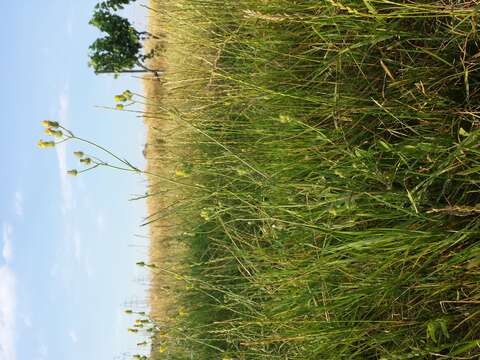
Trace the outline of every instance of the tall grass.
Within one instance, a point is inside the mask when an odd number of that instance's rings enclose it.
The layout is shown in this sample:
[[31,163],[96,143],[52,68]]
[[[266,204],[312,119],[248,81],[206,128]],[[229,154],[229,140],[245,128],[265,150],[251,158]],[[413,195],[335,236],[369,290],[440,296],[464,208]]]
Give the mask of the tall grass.
[[480,357],[480,295],[479,196],[480,172],[479,124],[480,40],[477,29],[478,1],[304,0],[300,1],[262,0],[179,0],[158,4],[153,14],[163,23],[167,35],[165,97],[148,116],[161,121],[175,121],[186,131],[179,141],[181,175],[197,189],[178,187],[175,191],[188,194],[176,203],[174,214],[182,220],[180,241],[187,246],[187,255],[176,277],[185,283],[179,295],[182,309],[169,323],[168,330],[155,340],[168,350],[151,354],[156,359],[471,359]]

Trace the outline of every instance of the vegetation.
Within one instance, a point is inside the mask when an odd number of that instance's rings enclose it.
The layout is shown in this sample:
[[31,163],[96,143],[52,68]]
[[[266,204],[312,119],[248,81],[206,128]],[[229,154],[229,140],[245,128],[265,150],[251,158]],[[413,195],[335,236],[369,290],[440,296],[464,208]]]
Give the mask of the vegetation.
[[[151,1],[156,27],[166,31],[164,60],[167,71],[158,96],[131,102],[146,107],[145,116],[149,125],[148,171],[132,170],[149,175],[148,201],[157,205],[146,222],[159,232],[170,219],[175,228],[152,237],[152,254],[175,241],[183,246],[177,262],[149,260],[137,263],[152,269],[154,296],[171,300],[158,311],[153,301],[151,318],[142,313],[130,331],[149,335],[139,346],[151,345],[151,352],[134,356],[139,359],[296,359],[300,360],[379,359],[476,359],[480,357],[480,209],[479,86],[480,38],[477,30],[479,1],[447,0],[296,0],[193,0]],[[57,123],[46,123],[52,136],[65,137]],[[56,143],[42,141],[38,146],[51,148]],[[145,79],[151,91],[152,79]]]
[[152,72],[157,74],[157,70],[150,69],[144,65],[144,61],[154,56],[155,51],[153,50],[146,54],[143,53],[143,48],[142,41],[151,36],[148,32],[140,32],[135,29],[127,19],[112,12],[123,8],[132,0],[109,0],[97,4],[92,18],[90,24],[98,28],[102,32],[107,35],[94,41],[90,48],[90,66],[94,69],[95,73],[113,73],[115,74],[129,72]]
[[[479,184],[478,111],[480,103],[478,63],[479,45],[476,1],[309,1],[245,1],[185,0],[158,4],[156,17],[167,33],[165,97],[148,117],[158,117],[158,124],[169,120],[190,131],[177,146],[191,149],[178,163],[178,176],[204,188],[177,199],[175,217],[183,219],[180,240],[188,248],[184,266],[175,273],[184,283],[178,307],[184,310],[164,320],[170,330],[154,342],[167,351],[151,353],[153,359],[474,359],[480,355],[479,219]],[[152,142],[151,161],[158,155]],[[186,189],[179,185],[177,194],[184,194]],[[158,140],[165,135],[157,131]]]

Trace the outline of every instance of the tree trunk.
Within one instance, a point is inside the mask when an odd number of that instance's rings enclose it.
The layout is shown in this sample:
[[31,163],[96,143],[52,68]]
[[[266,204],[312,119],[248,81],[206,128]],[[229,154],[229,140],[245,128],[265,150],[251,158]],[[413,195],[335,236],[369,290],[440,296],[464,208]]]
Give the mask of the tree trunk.
[[150,72],[154,73],[158,76],[159,71],[155,70],[149,69],[141,65],[142,69],[123,70],[119,72],[111,71],[96,71],[95,74],[111,74],[138,73],[146,73]]

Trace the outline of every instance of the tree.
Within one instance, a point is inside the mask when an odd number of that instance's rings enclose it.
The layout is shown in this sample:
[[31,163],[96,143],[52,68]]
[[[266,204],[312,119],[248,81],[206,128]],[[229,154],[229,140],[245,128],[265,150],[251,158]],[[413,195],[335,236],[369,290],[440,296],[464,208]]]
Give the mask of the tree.
[[154,54],[153,50],[146,54],[142,53],[143,47],[141,41],[153,36],[147,32],[139,32],[130,24],[129,20],[111,12],[123,8],[123,6],[131,2],[131,0],[108,0],[96,5],[93,16],[89,23],[107,35],[96,40],[89,48],[90,66],[94,69],[95,73],[110,73],[139,72],[152,72],[158,75],[158,70],[149,69],[144,63],[146,59],[152,58]]
[[111,9],[115,11],[117,11],[124,8],[124,6],[136,0],[106,0],[96,5],[95,8],[100,10],[101,9],[106,10]]

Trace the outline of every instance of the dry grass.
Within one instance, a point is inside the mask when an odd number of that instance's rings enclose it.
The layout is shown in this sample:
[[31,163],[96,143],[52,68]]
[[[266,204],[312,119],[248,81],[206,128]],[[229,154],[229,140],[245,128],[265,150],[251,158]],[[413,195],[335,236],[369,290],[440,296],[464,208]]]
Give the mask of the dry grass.
[[[147,145],[144,152],[147,159],[147,169],[149,173],[154,173],[166,177],[174,177],[176,164],[176,140],[178,132],[178,125],[166,116],[162,116],[161,111],[166,91],[163,80],[147,74],[144,78],[144,90],[145,96],[148,100],[146,104],[146,115],[144,119],[147,129]],[[174,203],[180,199],[180,195],[175,192],[174,186],[150,175],[149,180],[149,195],[147,199],[150,227],[150,261],[162,268],[174,272],[183,249],[178,243],[171,241],[177,230],[176,223],[177,219],[168,214],[168,208]],[[152,272],[150,295],[151,316],[157,321],[164,323],[168,320],[175,307],[175,290],[178,285],[174,277],[163,271]],[[149,31],[156,34],[160,33],[159,29],[161,26],[159,16],[149,16]],[[162,56],[158,56],[150,61],[150,67],[157,69],[166,69]],[[148,49],[158,46],[164,46],[164,40],[151,40],[147,45]],[[151,1],[150,5],[152,9],[157,9],[159,4],[155,1]]]
[[[176,8],[181,7],[182,1],[167,1],[149,0],[148,30],[158,38],[152,39],[146,44],[147,50],[157,47],[158,55],[149,61],[149,67],[163,71],[159,78],[149,74],[144,77],[144,92],[146,99],[144,122],[147,128],[147,145],[144,152],[147,159],[147,171],[177,181],[187,182],[189,180],[178,175],[178,170],[182,168],[181,159],[192,154],[191,146],[192,129],[179,122],[168,109],[174,109],[188,115],[183,117],[186,121],[196,118],[197,110],[191,97],[197,88],[198,93],[206,94],[205,87],[211,77],[209,72],[214,66],[216,54],[204,54],[201,48],[192,42],[191,32],[182,33],[179,23],[187,20],[165,15],[174,13]],[[158,265],[162,270],[152,273],[150,296],[151,316],[159,323],[168,324],[171,318],[177,314],[176,295],[181,282],[175,279],[174,274],[180,271],[183,247],[175,238],[181,230],[181,223],[178,214],[178,204],[187,202],[190,197],[183,185],[180,191],[176,184],[149,176],[149,196],[147,200],[149,219],[151,244],[150,249],[150,261]],[[174,206],[177,214],[168,211]],[[184,101],[185,96],[190,98],[189,102]]]

